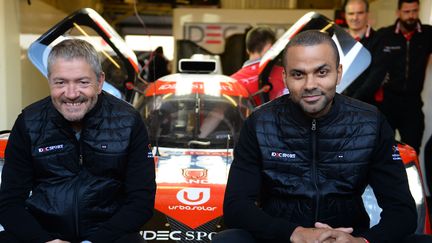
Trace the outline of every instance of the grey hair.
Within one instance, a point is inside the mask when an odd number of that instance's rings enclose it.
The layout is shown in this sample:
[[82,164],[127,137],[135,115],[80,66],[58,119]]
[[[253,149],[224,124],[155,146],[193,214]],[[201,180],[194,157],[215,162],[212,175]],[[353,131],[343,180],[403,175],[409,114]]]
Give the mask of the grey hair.
[[327,44],[331,47],[336,59],[336,67],[338,67],[340,62],[340,58],[339,54],[338,49],[335,43],[327,32],[322,32],[318,30],[307,30],[302,32],[301,32],[294,36],[288,43],[285,48],[283,53],[282,60],[284,68],[286,67],[287,63],[286,58],[287,52],[290,47],[299,46],[312,46],[322,44]]
[[368,0],[346,0],[343,6],[343,10],[346,11],[346,8],[349,3],[354,2],[362,2],[365,6],[366,7],[365,11],[368,12],[369,12],[369,4]]
[[77,59],[81,58],[85,60],[92,68],[97,77],[99,78],[103,71],[101,65],[100,56],[96,50],[91,44],[86,41],[79,39],[67,39],[62,41],[53,47],[48,56],[48,65],[47,69],[48,73],[48,78],[52,71],[50,70],[52,66],[58,58],[63,58],[67,60]]

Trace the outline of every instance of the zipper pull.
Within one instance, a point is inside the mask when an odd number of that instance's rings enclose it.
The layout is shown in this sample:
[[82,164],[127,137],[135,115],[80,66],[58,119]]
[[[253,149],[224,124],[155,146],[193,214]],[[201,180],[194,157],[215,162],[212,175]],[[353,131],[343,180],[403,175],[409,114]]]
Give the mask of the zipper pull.
[[79,162],[81,166],[83,163],[83,157],[81,153],[79,156]]
[[316,130],[316,119],[313,119],[312,122],[311,130],[314,131]]

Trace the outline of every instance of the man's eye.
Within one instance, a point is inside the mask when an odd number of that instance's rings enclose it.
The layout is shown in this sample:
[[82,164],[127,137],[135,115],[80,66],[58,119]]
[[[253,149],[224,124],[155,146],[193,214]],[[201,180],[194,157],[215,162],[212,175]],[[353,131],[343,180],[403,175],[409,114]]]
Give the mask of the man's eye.
[[324,70],[319,70],[318,75],[321,77],[326,76],[328,74],[328,70],[322,69]]
[[81,80],[80,83],[82,85],[88,85],[90,82],[87,80]]
[[303,73],[297,71],[293,71],[292,73],[291,71],[291,76],[294,78],[298,79],[303,77]]

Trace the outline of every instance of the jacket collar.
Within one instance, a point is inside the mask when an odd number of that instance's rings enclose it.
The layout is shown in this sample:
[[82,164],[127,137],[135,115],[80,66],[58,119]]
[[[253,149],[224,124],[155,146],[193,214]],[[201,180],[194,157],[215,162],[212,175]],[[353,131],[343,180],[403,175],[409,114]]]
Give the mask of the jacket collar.
[[[325,115],[322,117],[314,119],[321,125],[325,125],[331,123],[336,117],[340,110],[341,105],[341,95],[337,93],[336,93],[334,99],[333,97],[332,105],[329,112]],[[290,115],[296,120],[302,124],[306,126],[310,125],[313,119],[305,114],[299,105],[291,101],[291,100],[287,94],[288,102],[288,106],[290,111]]]
[[[394,33],[397,34],[401,33],[401,24],[399,19],[397,19],[395,23],[395,29]],[[421,33],[422,31],[420,19],[417,23],[416,30],[417,32]]]

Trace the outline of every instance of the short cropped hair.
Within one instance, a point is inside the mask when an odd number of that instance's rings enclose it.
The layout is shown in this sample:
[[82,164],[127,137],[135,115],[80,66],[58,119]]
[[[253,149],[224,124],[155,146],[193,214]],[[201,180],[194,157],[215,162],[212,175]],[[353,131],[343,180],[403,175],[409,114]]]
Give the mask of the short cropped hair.
[[340,60],[338,49],[335,43],[327,32],[322,32],[318,30],[307,30],[302,32],[301,32],[294,36],[288,43],[284,50],[282,59],[284,68],[287,66],[287,62],[286,57],[288,49],[295,46],[313,46],[321,44],[328,44],[332,48],[336,61],[336,67],[339,66]]
[[51,73],[51,68],[52,66],[58,58],[63,58],[67,60],[77,59],[81,58],[85,60],[92,68],[98,78],[99,78],[103,71],[101,65],[100,56],[96,50],[91,44],[86,41],[79,39],[67,39],[62,41],[53,47],[48,56],[48,65],[47,69],[48,73],[48,78]]
[[246,35],[246,40],[245,42],[247,51],[252,53],[259,52],[257,53],[262,52],[263,48],[264,50],[265,45],[269,43],[272,44],[276,41],[276,37],[274,32],[270,27],[266,26],[258,26],[249,30]]
[[368,0],[346,0],[344,3],[343,8],[344,12],[346,9],[346,5],[347,7],[348,3],[353,2],[363,2],[365,4],[366,8],[366,10],[365,8],[366,12],[369,12],[369,4]]
[[398,3],[398,9],[401,9],[402,4],[405,3],[416,3],[420,4],[420,1],[418,0],[399,0]]

